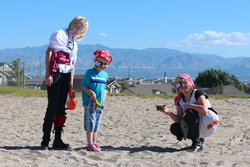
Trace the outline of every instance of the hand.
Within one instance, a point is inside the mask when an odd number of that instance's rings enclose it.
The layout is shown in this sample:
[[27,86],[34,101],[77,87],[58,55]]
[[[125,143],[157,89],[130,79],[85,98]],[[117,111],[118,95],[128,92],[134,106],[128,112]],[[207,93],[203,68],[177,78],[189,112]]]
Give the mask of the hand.
[[163,107],[162,111],[161,109],[160,111],[168,115],[170,115],[172,113],[171,109],[164,106]]
[[88,94],[90,98],[90,99],[95,101],[96,100],[96,96],[95,92],[91,91],[91,92],[92,93]]
[[189,109],[191,109],[191,105],[189,104],[187,105],[183,108],[183,113],[184,113]]
[[48,77],[46,77],[44,81],[46,85],[51,86],[51,85],[53,82],[53,78],[50,74]]
[[69,94],[69,98],[72,99],[76,98],[75,97],[75,90],[74,92],[73,87]]

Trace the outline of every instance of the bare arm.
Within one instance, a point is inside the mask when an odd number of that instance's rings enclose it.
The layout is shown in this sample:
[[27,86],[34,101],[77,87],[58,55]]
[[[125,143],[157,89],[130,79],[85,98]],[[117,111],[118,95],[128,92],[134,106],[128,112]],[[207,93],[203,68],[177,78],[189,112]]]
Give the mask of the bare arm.
[[95,92],[91,90],[87,87],[83,86],[81,86],[81,89],[86,92],[89,96],[91,100],[96,100],[96,96]]
[[50,64],[50,62],[52,54],[52,52],[55,50],[52,48],[48,48],[46,51],[45,64],[46,62],[46,69],[45,82],[48,86],[52,86],[51,85],[53,82],[53,78],[50,73],[50,67],[51,69]]
[[198,104],[190,104],[185,107],[184,111],[188,109],[188,108],[193,109],[202,114],[207,114],[208,112],[208,105],[206,99],[204,95],[203,95],[199,97],[198,100]]
[[73,87],[74,80],[75,66],[75,62],[73,60],[72,67],[71,76],[70,87]]
[[105,90],[104,93],[104,97],[103,101],[105,101],[107,92],[107,90]]
[[181,121],[183,114],[183,110],[180,106],[176,106],[177,114],[173,113],[170,108],[165,107],[160,111],[162,112],[169,116],[172,120],[178,123]]

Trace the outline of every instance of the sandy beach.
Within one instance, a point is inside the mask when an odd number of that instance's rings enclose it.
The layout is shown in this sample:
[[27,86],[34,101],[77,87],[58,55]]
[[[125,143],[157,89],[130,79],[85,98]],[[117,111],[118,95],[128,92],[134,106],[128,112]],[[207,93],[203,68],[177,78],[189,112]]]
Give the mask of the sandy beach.
[[177,167],[212,167],[216,166],[227,167],[250,167],[250,99],[224,99],[222,100],[210,99],[210,101],[218,112],[221,120],[220,126],[215,134],[205,139],[204,149],[202,152],[194,153],[188,152],[182,148],[192,145],[190,140],[184,140],[178,143],[174,136],[169,132],[169,127],[172,122],[166,115],[155,110],[155,105],[160,104],[165,104],[174,110],[173,99],[155,98],[151,99],[129,96],[108,96],[105,103],[106,107],[99,133],[98,141],[100,145],[104,150],[100,152],[91,152],[83,149],[86,144],[85,133],[83,130],[83,108],[81,104],[81,98],[79,97],[76,111],[68,111],[68,117],[63,135],[63,140],[71,145],[71,150],[41,150],[39,146],[41,141],[42,133],[41,129],[47,103],[47,99],[43,97],[39,98],[35,97],[19,97],[8,95],[0,95],[0,103],[1,107],[0,114],[0,167],[40,167],[83,167],[87,166],[114,167],[118,166],[123,167],[156,167],[160,166]]

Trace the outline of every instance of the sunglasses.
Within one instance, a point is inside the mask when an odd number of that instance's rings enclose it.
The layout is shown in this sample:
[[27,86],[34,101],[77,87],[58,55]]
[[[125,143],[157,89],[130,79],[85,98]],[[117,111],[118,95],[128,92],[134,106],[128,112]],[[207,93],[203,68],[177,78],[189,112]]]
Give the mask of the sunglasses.
[[101,62],[102,65],[108,65],[108,63],[105,63]]
[[103,65],[108,65],[108,63],[104,63],[98,60],[96,60],[95,65],[97,67],[101,67]]
[[179,81],[181,82],[177,82],[175,85],[176,88],[178,89],[182,87],[184,85],[182,84],[187,84],[187,81]]

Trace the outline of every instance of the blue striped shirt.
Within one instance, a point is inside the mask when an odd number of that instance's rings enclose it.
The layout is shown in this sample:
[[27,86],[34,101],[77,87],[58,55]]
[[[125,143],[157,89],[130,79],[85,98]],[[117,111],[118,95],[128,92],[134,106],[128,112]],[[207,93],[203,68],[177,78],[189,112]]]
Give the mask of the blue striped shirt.
[[[84,76],[80,84],[82,86],[88,87],[88,88],[96,93],[96,97],[99,102],[103,105],[103,102],[106,88],[106,84],[108,79],[108,75],[107,72],[103,71],[97,71],[96,68],[88,69]],[[90,99],[86,92],[84,91],[82,91],[82,102],[83,104],[87,103]]]

